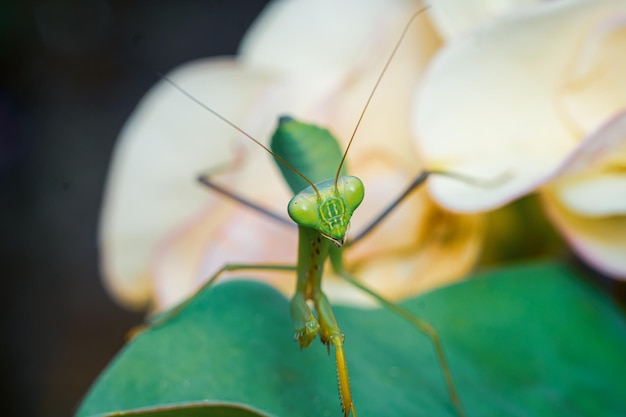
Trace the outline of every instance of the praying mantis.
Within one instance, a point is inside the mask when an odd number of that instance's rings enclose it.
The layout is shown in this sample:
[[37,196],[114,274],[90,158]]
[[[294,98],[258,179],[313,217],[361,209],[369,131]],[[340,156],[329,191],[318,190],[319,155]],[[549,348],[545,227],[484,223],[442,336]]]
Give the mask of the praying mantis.
[[[451,402],[457,414],[462,417],[466,415],[461,403],[439,336],[433,326],[378,294],[361,283],[346,270],[343,263],[343,250],[366,236],[401,202],[432,175],[444,175],[468,182],[477,182],[458,174],[433,170],[420,172],[400,196],[378,215],[374,221],[349,242],[346,237],[351,218],[363,200],[365,191],[361,179],[346,174],[345,161],[365,113],[388,67],[412,23],[426,9],[421,9],[411,16],[370,93],[346,147],[342,153],[337,141],[328,130],[284,116],[280,116],[277,128],[268,147],[205,104],[198,100],[167,77],[161,77],[198,104],[265,150],[276,160],[286,181],[294,194],[288,205],[289,218],[297,224],[299,237],[297,263],[293,265],[257,265],[227,264],[210,277],[198,292],[214,284],[225,271],[256,270],[295,271],[297,276],[296,291],[289,304],[294,331],[294,338],[302,349],[308,347],[318,335],[329,352],[334,348],[341,406],[344,417],[357,414],[351,392],[343,334],[321,285],[326,259],[340,277],[372,297],[381,305],[407,320],[432,340],[443,374]],[[284,217],[240,196],[216,183],[206,174],[197,179],[203,184],[218,193],[235,200],[275,220],[289,222]],[[159,316],[150,324],[156,326],[179,312],[189,303],[190,299]]]

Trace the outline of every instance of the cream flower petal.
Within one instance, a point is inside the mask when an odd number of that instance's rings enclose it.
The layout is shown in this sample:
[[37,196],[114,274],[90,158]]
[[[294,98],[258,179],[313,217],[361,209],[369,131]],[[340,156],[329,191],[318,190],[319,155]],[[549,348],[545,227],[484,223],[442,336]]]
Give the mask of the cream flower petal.
[[605,121],[607,116],[626,108],[626,81],[624,77],[626,70],[626,16],[626,6],[619,14],[608,16],[596,24],[584,40],[579,52],[569,67],[570,69],[567,79],[562,88],[565,117],[570,119],[575,128],[583,132],[589,132]]
[[540,2],[540,0],[438,0],[432,4],[429,12],[437,28],[445,39],[450,40],[459,35],[460,35],[486,20],[527,5],[531,5]]
[[[393,299],[404,298],[460,278],[470,270],[476,259],[482,234],[479,217],[465,216],[471,226],[465,234],[456,226],[463,223],[462,217],[445,212],[435,206],[423,190],[414,193],[388,216],[367,238],[345,251],[347,268],[360,280],[382,294]],[[418,81],[439,42],[425,14],[415,22],[390,66],[364,118],[348,155],[348,168],[363,180],[366,188],[365,200],[353,218],[351,231],[358,233],[397,196],[417,173],[423,168],[413,147],[407,120],[412,88]],[[344,142],[350,137],[359,113],[383,65],[369,65],[367,71],[355,71],[351,83],[346,85],[332,97],[324,107],[330,111],[329,124]],[[372,300],[366,295],[328,272],[323,284],[333,302],[353,304],[371,304]],[[397,41],[398,34],[390,34],[391,42]],[[400,28],[405,22],[402,17],[397,23]],[[444,262],[453,257],[457,262]]]
[[[372,103],[348,157],[349,166],[366,182],[367,201],[353,219],[353,230],[358,231],[393,198],[420,169],[411,141],[406,119],[408,111],[393,111],[397,108],[407,109],[411,99],[410,92],[435,48],[438,41],[424,15],[412,28]],[[420,214],[420,207],[434,207],[425,192],[415,194],[391,216],[373,234],[346,253],[348,267],[384,294],[400,298],[457,278],[466,273],[475,260],[478,245],[466,245],[468,240],[463,236],[461,245],[443,244],[441,229],[433,230],[433,217],[428,210]],[[193,284],[158,278],[161,271],[170,275],[175,271],[203,280],[226,262],[295,262],[295,234],[279,238],[272,229],[265,230],[269,222],[248,225],[238,213],[236,223],[220,216],[221,232],[200,238],[213,243],[204,247],[195,236],[201,228],[207,230],[212,226],[195,223],[186,227],[165,246],[161,256],[164,268],[157,268],[155,285],[160,304],[167,305],[184,296]],[[309,78],[305,85],[292,76],[288,78],[289,90],[297,93],[290,104],[303,119],[319,122],[333,130],[345,142],[349,137],[360,112],[389,51],[385,51],[380,62],[350,70],[349,82],[339,82],[334,90],[321,88],[318,75]],[[361,293],[327,271],[323,284],[333,302],[356,303],[368,298]],[[288,294],[293,293],[293,280],[274,274],[265,274],[264,278]],[[426,258],[439,254],[446,259],[453,247],[463,247],[463,255],[455,252],[454,257],[460,262],[429,264]],[[404,16],[398,19],[398,29],[380,43],[394,45],[405,22]],[[185,255],[194,257],[193,261],[185,260],[183,265],[176,263]],[[445,224],[455,224],[444,216],[435,216]],[[470,234],[476,242],[481,233],[475,232]],[[416,257],[415,252],[429,255]],[[255,276],[252,272],[238,275]],[[205,259],[200,267],[199,258]],[[252,193],[261,188],[257,185]]]
[[[173,306],[186,298],[194,292],[224,265],[229,264],[249,265],[254,264],[294,264],[296,258],[297,238],[297,229],[275,223],[256,212],[239,204],[225,200],[206,208],[204,211],[170,235],[170,239],[164,240],[155,261],[154,284],[155,309],[159,311]],[[230,276],[262,279],[280,289],[286,294],[292,293],[294,286],[294,274],[284,275],[273,272],[261,274],[256,271],[235,271]],[[225,273],[218,283],[228,279],[229,275]]]
[[587,262],[600,271],[614,278],[625,280],[626,276],[626,230],[626,216],[615,216],[600,218],[578,216],[563,207],[551,193],[547,192],[543,194],[544,207],[553,222],[560,230],[574,250]]
[[623,171],[626,164],[626,111],[612,119],[583,141],[573,154],[565,162],[559,172],[559,177],[552,183],[550,187],[563,205],[576,214],[588,217],[619,215],[626,214],[626,176]]
[[[219,166],[231,158],[237,136],[236,132],[168,84],[161,80],[143,99],[121,133],[114,155],[107,183],[100,228],[100,239],[102,266],[106,286],[117,300],[131,308],[141,308],[149,300],[150,290],[148,279],[150,262],[160,238],[185,219],[197,212],[207,202],[207,193],[195,182],[195,176],[209,168]],[[240,67],[230,60],[206,60],[184,65],[169,76],[195,96],[240,124],[252,100],[261,93],[267,83],[268,78]]]
[[[167,308],[188,295],[225,263],[275,262],[286,263],[295,261],[295,235],[292,230],[279,227],[248,209],[232,205],[221,199],[210,199],[203,204],[195,204],[185,217],[169,223],[168,230],[160,231],[160,237],[152,247],[151,272],[157,308]],[[396,21],[386,20],[386,27],[371,32],[367,41],[368,51],[358,63],[338,60],[331,54],[332,65],[310,72],[272,67],[272,71],[281,71],[280,80],[264,91],[262,99],[244,106],[248,115],[245,126],[253,126],[255,136],[263,141],[268,137],[277,115],[286,111],[298,118],[343,130],[347,126],[347,140],[378,74],[410,15],[396,12]],[[371,118],[363,124],[357,140],[359,144],[348,157],[358,167],[369,161],[375,170],[366,170],[362,175],[371,186],[367,194],[373,197],[372,212],[379,212],[384,206],[379,196],[393,197],[388,184],[382,184],[384,179],[395,178],[393,184],[399,191],[405,184],[397,178],[408,181],[419,169],[406,124],[407,113],[394,111],[396,107],[405,108],[410,101],[410,91],[439,42],[424,14],[412,28],[390,70],[389,80],[385,80],[370,109]],[[244,161],[226,178],[218,178],[219,182],[276,211],[284,211],[288,199],[285,186],[280,186],[277,171],[269,157],[250,143]],[[384,239],[372,239],[369,246],[364,242],[352,258],[367,270],[367,265],[359,263],[364,254],[379,253],[378,263],[393,262],[392,250],[416,245],[409,234],[403,233],[407,239],[399,239],[396,230],[406,231],[408,226],[419,231],[428,231],[409,203],[400,212],[406,220],[391,217],[374,235],[385,236],[390,245],[385,245]],[[265,278],[287,293],[292,293],[293,281],[276,274],[265,274]],[[425,285],[404,284],[409,293],[397,288],[388,290],[405,296]],[[241,65],[254,74],[261,66],[244,59]],[[465,273],[473,258],[458,264],[463,271],[456,271],[456,276]],[[422,193],[413,198],[418,206],[429,199]],[[437,274],[429,274],[425,281],[433,281]],[[409,267],[401,268],[406,273],[416,272]],[[405,262],[415,258],[404,253]],[[255,276],[247,272],[236,275]],[[410,278],[405,274],[399,281]]]
[[[399,300],[458,280],[467,274],[475,264],[481,249],[484,229],[484,218],[480,215],[459,215],[445,211],[432,202],[422,190],[409,198],[400,210],[413,210],[412,215],[405,213],[400,224],[393,225],[395,219],[390,219],[391,224],[385,223],[382,233],[378,231],[372,233],[370,247],[363,251],[359,244],[346,253],[351,272],[364,284],[388,299]],[[333,301],[351,304],[376,304],[369,296],[346,283],[337,279],[325,279],[324,286]],[[389,248],[384,242],[384,237],[390,235],[390,230],[394,230],[400,241],[408,240],[401,246]],[[383,239],[378,239],[378,233],[383,235]],[[416,208],[422,212],[416,214]]]
[[[282,73],[292,77],[304,78],[324,74],[331,74],[335,77],[341,77],[347,71],[370,59],[372,52],[377,52],[378,39],[385,39],[389,31],[401,30],[403,25],[397,26],[398,17],[403,16],[407,20],[416,9],[416,3],[404,0],[371,0],[365,4],[358,0],[346,0],[339,2],[331,0],[320,0],[312,2],[307,0],[294,0],[290,1],[275,1],[268,6],[247,33],[240,47],[240,56],[243,62],[256,68]],[[390,51],[391,47],[384,46],[383,50]]]
[[576,146],[577,136],[563,120],[562,107],[557,99],[565,68],[579,51],[577,39],[581,39],[593,30],[595,24],[610,15],[626,8],[626,2],[607,1],[570,1],[550,2],[534,8],[526,8],[523,13],[507,15],[449,44],[435,59],[417,95],[413,124],[420,146],[432,168],[444,169],[487,180],[504,176],[508,179],[491,188],[473,186],[445,178],[432,178],[430,188],[434,198],[446,207],[455,210],[469,212],[495,208],[535,188],[553,175],[565,156]]
[[[426,16],[422,14],[412,27],[389,67],[362,120],[347,158],[348,172],[361,178],[366,186],[365,198],[353,220],[351,230],[357,232],[367,225],[372,218],[386,207],[423,168],[413,144],[407,121],[412,89],[417,83],[436,47],[438,41]],[[345,146],[353,132],[360,114],[390,51],[386,51],[386,55],[380,61],[354,71],[347,83],[324,103],[328,115],[326,122]],[[378,236],[376,245],[395,247],[404,237],[386,226],[384,229],[390,231],[384,241]],[[385,43],[397,42],[402,27],[406,22],[403,16],[398,21],[398,29]],[[365,248],[370,245],[364,241]]]
[[593,178],[577,182],[560,190],[560,198],[567,207],[574,210],[578,214],[592,216],[606,216],[626,214],[626,176],[614,174],[601,174]]
[[[478,225],[479,219],[474,216],[466,216],[475,227],[469,227],[467,234],[456,227],[462,219],[435,207],[424,190],[415,192],[389,215],[367,238],[345,251],[347,268],[362,282],[381,294],[392,299],[401,299],[460,278],[472,267],[477,256],[482,229]],[[412,146],[407,118],[411,95],[411,88],[419,79],[438,42],[437,36],[423,15],[412,28],[387,72],[358,131],[348,157],[349,169],[364,181],[366,192],[365,200],[353,218],[351,231],[358,233],[399,194],[422,167]],[[368,73],[353,77],[354,81],[333,97],[331,124],[344,139],[351,135],[356,117],[372,87],[379,70],[372,65]],[[322,284],[333,302],[352,304],[372,304],[371,298],[328,272]],[[454,263],[443,261],[451,258],[457,259]],[[444,239],[451,236],[455,239]]]
[[[251,264],[258,263],[272,263],[289,264],[295,262],[296,230],[275,225],[273,221],[238,203],[234,203],[210,190],[206,190],[206,194],[214,197],[202,211],[171,231],[163,239],[153,263],[153,283],[157,308],[162,309],[170,307],[190,295],[212,275],[227,263]],[[287,218],[286,209],[290,194],[272,158],[255,144],[246,140],[245,154],[240,163],[229,167],[231,174],[216,176],[215,181],[234,192]],[[293,93],[299,90],[290,83],[274,83],[271,90],[249,107],[248,125],[254,126],[253,130],[259,132],[256,138],[267,144],[275,126],[278,115],[286,108],[293,108],[297,114],[310,105],[311,97]],[[244,271],[234,275],[252,278],[260,277],[290,295],[293,290],[293,280],[283,274],[269,273],[260,274],[253,271]]]
[[[205,207],[163,235],[152,265],[152,275],[156,308],[160,310],[170,307],[190,295],[223,265],[235,263],[242,264],[267,263],[293,264],[296,259],[296,236],[295,229],[277,228],[272,221],[248,208],[235,204],[207,189],[206,194],[214,197]],[[229,167],[229,175],[218,175],[214,180],[234,192],[287,218],[286,209],[290,194],[272,158],[262,149],[250,141],[244,139],[245,153],[237,158],[241,162]],[[316,85],[316,79],[309,80],[306,86],[289,79],[282,79],[246,108],[248,112],[246,126],[252,126],[256,138],[267,145],[276,124],[278,116],[288,109],[291,115],[300,116],[319,106],[320,91],[310,87]],[[288,294],[293,292],[293,279],[285,278],[284,274],[266,273],[260,274],[254,271],[246,271],[235,275],[253,278],[260,277]]]

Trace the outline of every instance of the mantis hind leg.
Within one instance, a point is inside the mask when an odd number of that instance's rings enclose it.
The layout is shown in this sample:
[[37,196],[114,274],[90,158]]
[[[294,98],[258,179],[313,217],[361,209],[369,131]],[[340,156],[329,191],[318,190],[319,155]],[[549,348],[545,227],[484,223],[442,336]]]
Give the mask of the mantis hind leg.
[[261,205],[237,194],[216,183],[206,174],[202,174],[197,177],[198,182],[220,194],[254,210],[259,213],[277,222],[290,227],[295,227],[295,224],[289,219],[264,207]]
[[430,338],[433,343],[439,363],[440,363],[450,399],[459,417],[467,417],[461,404],[450,368],[438,334],[434,327],[429,323],[415,316],[405,309],[381,296],[369,288],[358,281],[341,267],[337,271],[341,277],[354,286],[372,297],[389,310],[406,319],[419,330]]

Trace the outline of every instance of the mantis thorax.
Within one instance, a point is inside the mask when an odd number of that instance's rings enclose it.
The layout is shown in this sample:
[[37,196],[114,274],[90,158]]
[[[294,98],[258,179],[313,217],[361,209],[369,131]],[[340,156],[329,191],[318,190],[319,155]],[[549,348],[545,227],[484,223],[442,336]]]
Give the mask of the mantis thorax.
[[351,176],[338,177],[336,188],[334,179],[323,181],[316,184],[317,192],[311,187],[306,188],[294,196],[289,203],[288,212],[291,218],[300,226],[315,229],[339,247],[345,243],[345,236],[347,232],[352,214],[361,203],[364,196],[364,186],[359,178]]

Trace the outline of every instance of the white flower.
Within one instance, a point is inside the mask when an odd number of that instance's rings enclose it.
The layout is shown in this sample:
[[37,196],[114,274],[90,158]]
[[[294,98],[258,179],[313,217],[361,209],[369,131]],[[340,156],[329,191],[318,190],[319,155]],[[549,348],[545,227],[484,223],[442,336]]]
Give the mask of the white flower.
[[[192,294],[199,285],[225,263],[294,263],[296,258],[296,231],[274,223],[248,208],[233,203],[194,182],[195,177],[208,169],[224,168],[216,180],[230,189],[283,214],[290,196],[270,156],[221,120],[208,113],[164,81],[147,94],[127,123],[119,139],[107,187],[101,225],[102,266],[107,287],[120,302],[135,309],[151,303],[158,309],[165,308]],[[273,2],[248,32],[237,58],[208,59],[186,65],[167,75],[186,90],[255,137],[267,142],[279,114],[286,114],[330,128],[345,146],[375,81],[409,17],[417,10],[414,2],[401,0],[343,1],[307,1]],[[415,193],[367,239],[347,250],[347,265],[357,277],[384,295],[398,299],[461,277],[472,267],[479,250],[482,232],[481,215],[456,215],[441,209],[422,190]],[[352,231],[359,231],[423,169],[411,139],[409,119],[412,91],[440,41],[425,15],[421,16],[404,42],[367,113],[348,157],[348,169],[366,183],[366,199],[353,218]],[[323,282],[331,299],[355,302],[361,301],[351,287],[327,274]],[[264,272],[261,277],[291,295],[295,284],[291,275]]]
[[[561,0],[514,8],[488,19],[479,19],[476,25],[463,21],[459,30],[451,23],[443,31],[451,34],[446,44],[432,61],[417,94],[414,110],[414,131],[421,151],[428,165],[486,178],[506,173],[508,180],[490,190],[445,179],[433,179],[428,186],[435,199],[444,206],[457,212],[477,212],[499,207],[524,194],[538,190],[542,195],[548,214],[578,254],[598,269],[617,278],[626,278],[626,46],[626,2],[622,0]],[[448,23],[454,19],[439,19]]]

